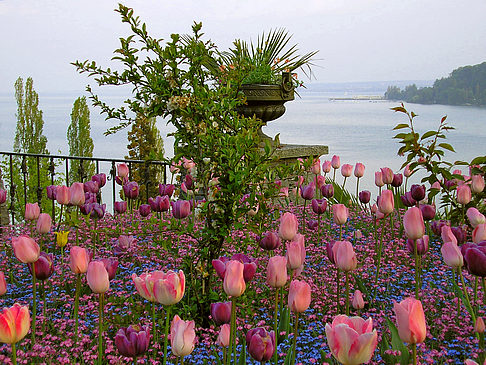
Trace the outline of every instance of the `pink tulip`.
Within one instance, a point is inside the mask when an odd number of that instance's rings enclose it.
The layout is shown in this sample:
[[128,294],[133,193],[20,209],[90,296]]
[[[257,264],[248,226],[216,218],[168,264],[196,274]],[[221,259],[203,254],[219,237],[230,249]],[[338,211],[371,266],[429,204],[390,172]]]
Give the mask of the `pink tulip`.
[[392,170],[390,168],[386,167],[380,169],[382,174],[382,179],[384,184],[391,184],[393,180],[394,175]]
[[478,194],[482,192],[484,190],[485,186],[485,181],[483,176],[479,175],[473,175],[471,178],[471,191],[474,193]]
[[441,252],[445,263],[449,266],[453,268],[459,268],[463,266],[463,257],[460,250],[457,245],[456,243],[450,241],[444,243],[441,248]]
[[398,332],[401,339],[405,342],[411,344],[422,343],[425,339],[427,331],[426,327],[425,316],[423,310],[422,303],[415,298],[409,297],[398,303],[394,302],[394,311],[396,315]]
[[22,306],[18,303],[15,303],[11,308],[4,308],[0,315],[0,342],[10,344],[14,344],[18,342],[27,335],[30,328],[30,316],[28,306]]
[[319,175],[321,173],[320,160],[321,159],[315,159],[312,164],[311,167],[311,172],[316,175]]
[[119,263],[117,258],[111,257],[109,258],[104,258],[100,260],[102,261],[105,266],[105,268],[108,274],[110,280],[114,279],[117,269]]
[[58,186],[56,190],[56,199],[58,203],[62,205],[66,205],[69,204],[69,188],[66,186]]
[[435,181],[431,186],[430,188],[432,189],[441,190],[441,186],[439,182],[437,181]]
[[364,164],[360,163],[356,163],[354,171],[354,176],[358,178],[360,178],[364,176],[365,167]]
[[457,189],[457,195],[456,199],[459,204],[467,205],[471,200],[472,198],[471,190],[469,186],[465,184],[464,185],[458,186]]
[[41,213],[38,218],[37,221],[36,227],[36,231],[41,234],[46,234],[50,231],[52,223],[52,220],[49,214],[45,213]]
[[484,224],[480,224],[474,228],[472,235],[472,239],[474,243],[478,243],[486,240],[486,223],[482,223]]
[[383,177],[383,176],[380,170],[379,172],[375,172],[375,184],[377,187],[381,187],[384,186]]
[[287,282],[287,258],[282,256],[274,256],[269,259],[267,267],[267,276],[266,281],[268,285],[274,288],[279,288],[284,286]]
[[305,245],[305,238],[302,234],[297,234],[291,242],[286,245],[287,250],[286,253],[287,263],[287,267],[291,270],[298,270],[304,267],[303,266],[306,254]]
[[85,199],[84,188],[83,183],[77,182],[75,182],[70,186],[69,191],[69,204],[79,207],[85,203]]
[[480,365],[475,361],[470,359],[466,359],[465,361],[465,365]]
[[153,291],[154,283],[157,279],[162,276],[160,270],[152,273],[145,273],[139,276],[133,273],[131,277],[136,289],[140,296],[147,300],[151,302],[155,302],[156,298]]
[[341,173],[343,177],[350,177],[353,171],[353,166],[349,164],[343,164],[341,168]]
[[453,233],[450,226],[446,225],[443,225],[441,228],[441,237],[443,242],[452,242],[457,245],[457,239]]
[[237,297],[241,296],[244,292],[246,288],[246,285],[243,274],[244,269],[244,265],[241,261],[231,260],[226,265],[225,275],[224,279],[223,286],[225,292],[228,296]]
[[364,300],[362,294],[360,290],[356,290],[354,293],[352,303],[353,308],[357,310],[360,310],[364,308]]
[[311,300],[311,289],[309,285],[305,281],[293,280],[290,285],[289,289],[288,300],[288,306],[291,310],[296,313],[300,313],[307,310],[310,304]]
[[6,202],[7,198],[7,191],[3,189],[0,189],[0,205]]
[[330,172],[332,166],[331,165],[331,161],[326,160],[322,165],[322,171],[327,174],[328,173]]
[[218,335],[216,343],[220,346],[223,347],[227,347],[229,346],[230,338],[230,324],[223,324]]
[[347,272],[356,269],[357,265],[357,259],[352,244],[348,241],[336,241],[332,248],[333,252],[333,255],[337,268]]
[[76,274],[81,274],[87,272],[89,263],[91,258],[87,250],[81,247],[77,246],[73,246],[70,250],[70,267],[72,271]]
[[181,269],[178,273],[169,269],[166,273],[162,271],[153,272],[150,278],[154,296],[156,301],[164,305],[172,305],[178,303],[183,297],[185,290],[185,275]]
[[179,357],[183,357],[188,355],[194,350],[196,336],[195,331],[195,321],[185,321],[181,319],[178,315],[175,315],[172,321],[170,331],[171,350],[174,355]]
[[343,204],[335,204],[332,206],[333,214],[333,218],[334,222],[338,225],[342,225],[346,224],[349,214],[348,208]]
[[416,207],[411,207],[413,208],[408,209],[405,214],[403,218],[403,224],[406,236],[410,239],[415,240],[423,237],[425,233],[425,227],[423,217],[420,208]]
[[474,331],[477,333],[484,333],[486,328],[485,325],[483,318],[480,316],[478,317],[477,318],[474,327]]
[[289,212],[287,212],[282,215],[280,219],[279,234],[280,238],[284,240],[292,240],[295,236],[297,234],[298,226],[298,222],[297,217],[293,214]]
[[317,187],[319,190],[326,184],[325,177],[321,175],[317,175],[316,178],[316,183]]
[[129,171],[129,170],[128,166],[124,163],[121,163],[117,165],[117,176],[121,178],[122,180],[127,177],[128,177]]
[[466,213],[466,214],[470,223],[473,228],[476,228],[479,224],[483,224],[486,223],[486,219],[484,215],[479,212],[479,210],[473,207],[469,207]]
[[104,264],[102,261],[93,261],[89,263],[87,273],[87,281],[90,288],[94,293],[100,294],[104,293],[109,290],[109,276]]
[[38,205],[38,203],[27,203],[25,206],[25,212],[24,216],[26,220],[33,220],[37,219],[40,213],[40,208]]
[[[187,200],[178,200],[174,202],[170,202],[172,209],[172,213],[175,218],[179,219],[183,219],[187,217],[191,212],[191,202]],[[165,197],[161,199],[167,199]]]
[[0,271],[0,296],[5,294],[7,290],[7,285],[5,277],[3,271]]
[[331,164],[332,168],[337,169],[340,167],[340,157],[336,155],[333,155],[333,156],[331,160]]
[[371,317],[366,321],[360,317],[349,317],[345,315],[338,315],[333,320],[331,325],[326,323],[325,329],[327,341],[332,354],[340,363],[347,364],[359,364],[368,363],[371,359],[376,348],[378,339],[377,329],[373,329],[373,323]]
[[14,253],[18,260],[24,263],[33,263],[37,261],[39,257],[40,253],[40,248],[36,242],[31,238],[27,236],[22,236],[18,237],[12,237],[12,245]]
[[413,171],[411,170],[409,165],[406,165],[405,169],[404,170],[404,176],[408,178],[409,177],[413,174]]
[[182,158],[183,162],[183,167],[189,172],[196,166],[195,162],[191,159],[188,159],[184,157]]
[[392,213],[394,209],[394,201],[393,192],[390,190],[386,189],[384,190],[383,190],[379,198],[378,203],[378,208],[382,214],[383,213],[385,216]]

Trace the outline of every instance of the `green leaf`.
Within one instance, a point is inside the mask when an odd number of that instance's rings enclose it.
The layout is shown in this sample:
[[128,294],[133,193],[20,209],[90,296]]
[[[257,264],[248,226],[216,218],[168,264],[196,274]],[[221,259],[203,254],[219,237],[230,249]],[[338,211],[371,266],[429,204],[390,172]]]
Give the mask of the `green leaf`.
[[435,131],[427,131],[429,132],[424,133],[421,138],[421,140],[423,140],[432,136],[436,135],[438,133]]
[[454,148],[449,144],[447,143],[441,143],[437,146],[439,146],[450,151],[455,152]]
[[393,138],[398,139],[403,139],[409,134],[405,133],[400,133],[396,134]]
[[395,107],[389,108],[392,110],[396,112],[407,113],[407,110],[402,106],[398,106],[400,107]]
[[[280,343],[284,341],[288,336],[290,329],[290,312],[288,308],[284,307],[281,312],[278,327],[278,332],[279,334],[278,339],[278,343]],[[280,335],[283,331],[284,335]]]
[[480,156],[475,158],[471,161],[471,165],[475,165],[486,164],[486,156]]
[[399,129],[408,128],[409,126],[409,125],[405,123],[401,123],[397,125],[392,129],[395,130]]
[[401,354],[398,358],[401,365],[407,365],[409,364],[409,360],[410,354],[408,349],[400,338],[398,331],[394,323],[388,318],[386,318],[387,323],[392,337],[391,340],[391,345],[393,350],[402,352],[401,353]]
[[241,336],[240,338],[240,342],[242,345],[242,349],[239,356],[238,365],[244,365],[247,363],[246,358],[246,351],[245,340],[244,336]]

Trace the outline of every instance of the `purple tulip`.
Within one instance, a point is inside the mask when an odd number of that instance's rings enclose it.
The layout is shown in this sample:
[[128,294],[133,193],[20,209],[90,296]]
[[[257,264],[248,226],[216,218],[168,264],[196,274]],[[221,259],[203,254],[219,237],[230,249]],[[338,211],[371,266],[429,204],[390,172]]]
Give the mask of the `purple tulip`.
[[96,181],[98,184],[99,188],[101,188],[104,186],[105,186],[107,180],[106,179],[106,174],[102,173],[97,174],[93,175],[91,179],[92,181]]
[[118,239],[114,248],[114,253],[115,255],[119,255],[123,254],[127,251],[136,243],[136,239],[132,236],[130,236],[120,235]]
[[327,255],[329,259],[332,264],[335,264],[334,254],[333,251],[333,247],[335,243],[335,241],[333,240],[326,242],[326,249]]
[[6,202],[7,193],[6,190],[0,189],[0,204],[2,204]]
[[186,174],[184,178],[184,183],[185,185],[188,190],[192,190],[194,186],[194,180],[191,174]]
[[449,225],[450,224],[449,221],[443,220],[439,220],[437,221],[432,221],[430,224],[430,226],[433,232],[436,236],[441,236],[442,227],[445,225]]
[[152,211],[159,212],[164,212],[169,210],[170,204],[169,196],[165,195],[163,196],[156,196],[155,199],[150,197],[148,201]]
[[159,184],[159,194],[162,196],[167,196],[170,198],[174,192],[175,190],[175,185],[171,184]]
[[97,203],[97,195],[95,193],[87,192],[85,194],[85,202],[83,203],[88,204]]
[[415,206],[417,202],[412,198],[411,192],[406,192],[405,195],[400,196],[400,198],[404,206],[409,207]]
[[486,277],[486,241],[482,241],[477,244],[471,243],[467,243],[461,246],[461,252],[464,258],[466,267],[470,273],[476,276],[482,277]]
[[450,190],[455,188],[457,184],[455,180],[447,180],[444,182],[444,186],[446,190]]
[[260,239],[259,244],[259,246],[264,249],[269,250],[273,250],[279,247],[280,247],[281,243],[280,237],[274,232],[268,232]]
[[[38,259],[35,263],[35,270],[36,278],[43,281],[49,278],[53,274],[54,270],[54,257],[52,253],[48,254],[44,252],[40,252],[40,255]],[[32,274],[32,263],[29,263],[28,265],[30,273]]]
[[134,181],[131,181],[123,185],[123,190],[126,197],[130,199],[136,199],[139,195],[139,187],[138,183]]
[[231,302],[219,302],[217,303],[211,303],[210,307],[211,313],[211,315],[213,319],[218,326],[223,324],[230,323],[231,315]]
[[112,258],[105,258],[101,259],[101,261],[104,265],[106,270],[108,273],[109,280],[111,280],[115,277],[118,265],[118,259],[116,258],[110,257]]
[[85,207],[83,206],[88,206],[87,211],[88,212],[89,210],[89,213],[84,213],[86,214],[90,214],[90,217],[96,219],[100,219],[104,217],[106,209],[106,204],[99,205],[101,204],[98,203],[92,203],[88,204],[84,204],[81,208]]
[[87,215],[91,214],[91,213],[93,209],[93,203],[86,203],[80,206],[80,211],[83,215]]
[[362,190],[364,191],[359,192],[359,199],[362,204],[368,204],[371,198],[371,192],[367,190]]
[[180,219],[186,218],[190,213],[191,211],[191,205],[190,201],[184,200],[178,200],[170,203],[172,208],[172,213],[175,218]]
[[[421,256],[425,254],[428,250],[429,246],[429,237],[428,235],[424,235],[423,237],[416,240],[415,240],[417,247],[417,255]],[[408,252],[412,255],[414,255],[415,251],[414,244],[414,240],[410,239],[407,239],[407,247],[406,245]]]
[[120,328],[116,334],[114,341],[117,348],[121,355],[128,357],[134,358],[138,357],[142,355],[148,350],[150,339],[150,335],[148,326],[131,325],[127,328]]
[[422,205],[420,205],[420,209],[422,213],[424,221],[425,220],[430,220],[434,219],[436,212],[435,206],[426,204]]
[[321,187],[321,192],[323,196],[324,197],[328,199],[332,198],[334,194],[334,188],[332,184],[327,184]]
[[265,329],[261,327],[249,330],[246,335],[246,342],[249,354],[256,360],[262,362],[267,361],[271,359],[275,350],[275,335],[274,331],[269,332]]
[[121,214],[125,213],[127,210],[127,202],[125,201],[118,201],[114,203],[114,208],[116,213]]
[[122,178],[119,176],[115,176],[115,182],[119,185],[123,186],[127,184],[128,182],[128,177],[126,176]]
[[325,213],[327,208],[327,201],[324,199],[313,199],[311,203],[314,213],[319,215]]
[[400,173],[398,173],[393,175],[393,179],[391,183],[391,186],[396,187],[400,187],[402,185],[403,181],[403,175]]
[[423,185],[413,184],[411,187],[410,192],[413,199],[418,202],[424,199],[425,197],[426,190],[425,185]]
[[151,212],[151,206],[148,204],[143,204],[139,206],[139,212],[142,217],[147,217]]
[[[51,200],[56,200],[56,193],[58,186],[54,185],[48,185],[50,186],[46,186],[46,188],[47,198]],[[0,204],[2,203],[1,198],[1,190],[0,193]],[[6,191],[5,192],[6,194]]]
[[87,192],[91,193],[96,194],[99,192],[99,187],[98,182],[91,180],[92,181],[88,181],[83,184],[84,191],[85,193]]
[[306,200],[310,200],[314,198],[315,194],[315,185],[312,181],[310,184],[306,185],[302,185],[300,188],[300,194],[302,198]]
[[456,227],[451,227],[451,230],[457,240],[457,244],[460,245],[466,241],[467,233],[467,228],[465,229],[462,228],[464,227],[458,226]]

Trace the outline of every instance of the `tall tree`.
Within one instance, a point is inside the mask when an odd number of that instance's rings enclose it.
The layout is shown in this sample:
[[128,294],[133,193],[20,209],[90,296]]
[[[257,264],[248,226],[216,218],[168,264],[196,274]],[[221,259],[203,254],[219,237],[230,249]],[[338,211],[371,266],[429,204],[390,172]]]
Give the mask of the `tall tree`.
[[[90,114],[85,96],[76,99],[73,105],[71,116],[71,122],[67,131],[67,136],[70,156],[92,157],[94,145],[90,133],[91,129],[90,124]],[[85,180],[94,174],[95,171],[94,162],[81,162],[77,160],[73,160],[70,165],[69,178],[70,182]]]
[[[164,156],[164,145],[158,129],[156,126],[156,119],[139,115],[128,133],[128,139],[129,143],[127,146],[129,154],[126,158],[141,160],[161,160]],[[131,178],[141,184],[140,197],[145,200],[146,192],[144,183],[148,181],[149,191],[149,196],[154,196],[158,194],[158,183],[161,182],[162,174],[159,167],[153,165],[149,167],[137,164],[132,164]]]

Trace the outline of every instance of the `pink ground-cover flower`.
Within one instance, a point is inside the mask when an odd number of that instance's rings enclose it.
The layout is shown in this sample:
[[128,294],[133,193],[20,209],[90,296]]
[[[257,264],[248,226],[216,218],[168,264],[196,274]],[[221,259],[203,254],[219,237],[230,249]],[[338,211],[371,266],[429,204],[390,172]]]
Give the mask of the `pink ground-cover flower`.
[[325,329],[328,344],[334,357],[340,362],[346,365],[356,365],[366,363],[370,361],[376,348],[378,340],[378,335],[376,329],[373,329],[373,323],[371,317],[366,320],[360,317],[349,317],[345,315],[338,315],[333,320],[331,325],[326,324]]

